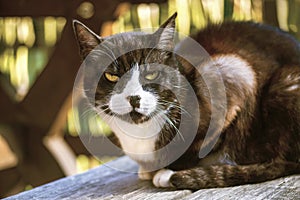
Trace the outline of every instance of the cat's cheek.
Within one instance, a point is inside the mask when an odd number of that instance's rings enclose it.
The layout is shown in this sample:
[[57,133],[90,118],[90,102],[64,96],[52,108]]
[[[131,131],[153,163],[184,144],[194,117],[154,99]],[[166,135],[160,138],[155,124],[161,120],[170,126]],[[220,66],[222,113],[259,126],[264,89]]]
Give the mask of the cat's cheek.
[[[124,96],[119,94],[114,94],[116,95],[112,95],[110,100],[109,103],[109,107],[111,111],[120,115],[126,114],[132,111],[132,108],[128,101],[126,100]],[[123,106],[120,106],[121,105]]]
[[159,187],[165,188],[168,187],[175,187],[171,184],[170,179],[171,177],[175,172],[171,170],[167,169],[162,169],[158,171],[154,176],[152,181],[154,185],[154,186]]
[[152,94],[148,92],[143,92],[141,96],[140,108],[135,109],[142,114],[146,116],[148,116],[153,112],[156,110],[157,104],[157,98]]

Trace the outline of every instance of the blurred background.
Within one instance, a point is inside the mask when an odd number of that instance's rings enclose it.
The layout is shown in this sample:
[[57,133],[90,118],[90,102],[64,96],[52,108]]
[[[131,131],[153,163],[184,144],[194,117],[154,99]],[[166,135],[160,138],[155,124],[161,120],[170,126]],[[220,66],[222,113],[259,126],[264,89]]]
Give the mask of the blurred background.
[[[203,28],[209,23],[219,23],[225,20],[250,20],[270,24],[289,32],[299,39],[300,35],[300,0],[152,0],[93,0],[88,1],[80,0],[16,0],[10,1],[0,0],[0,197],[11,195],[26,190],[62,177],[82,172],[119,156],[113,152],[101,156],[101,162],[90,155],[82,143],[75,127],[95,135],[101,142],[101,137],[111,134],[109,127],[98,118],[87,113],[84,121],[79,120],[79,111],[76,107],[72,108],[72,88],[80,62],[78,50],[72,29],[72,19],[77,19],[81,21],[101,36],[105,36],[138,28],[157,27],[173,13],[178,11],[177,30],[187,35],[192,34]],[[101,148],[106,148],[106,144],[101,143]]]

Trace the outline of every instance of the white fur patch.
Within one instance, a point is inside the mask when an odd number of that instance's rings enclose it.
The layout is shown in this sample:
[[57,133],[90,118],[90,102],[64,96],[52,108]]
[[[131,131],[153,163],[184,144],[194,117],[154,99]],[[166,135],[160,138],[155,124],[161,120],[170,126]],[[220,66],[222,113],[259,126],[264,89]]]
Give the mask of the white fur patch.
[[221,55],[214,57],[213,58],[213,62],[218,65],[222,73],[222,75],[226,76],[226,80],[231,81],[234,83],[242,82],[242,83],[247,85],[249,89],[253,90],[256,86],[256,77],[255,73],[252,68],[247,61],[240,57],[236,55],[232,55],[230,54],[228,55]]
[[154,116],[146,122],[139,124],[132,124],[128,122],[122,120],[116,117],[110,118],[112,117],[102,113],[101,111],[100,115],[108,124],[112,130],[118,138],[125,153],[129,156],[134,160],[144,162],[150,162],[156,160],[155,153],[155,143],[158,137],[160,132],[166,121],[162,116],[165,114],[159,113]]
[[154,175],[153,180],[153,184],[157,187],[172,187],[172,183],[171,185],[170,180],[171,177],[175,172],[171,170],[167,169],[162,169],[160,170]]
[[123,149],[125,153],[133,159],[137,161],[141,161],[145,162],[152,161],[155,159],[154,151],[155,153],[155,143],[162,128],[165,122],[162,118],[160,120],[156,120],[153,118],[141,124],[132,124],[124,121],[118,118],[114,118],[112,124],[110,124],[112,129],[119,139]]
[[300,88],[299,82],[300,78],[299,76],[294,76],[291,74],[289,74],[286,78],[285,80],[287,84],[291,84],[290,86],[286,88],[286,91],[291,91],[296,90]]
[[294,84],[296,85],[289,86],[286,90],[287,91],[291,91],[299,89],[300,87],[298,84]]
[[289,82],[298,82],[300,79],[300,77],[298,76],[293,76],[290,74],[286,77],[286,81]]
[[120,115],[126,114],[132,111],[132,107],[129,102],[128,97],[131,96],[139,96],[140,98],[140,106],[139,108],[135,108],[135,111],[147,116],[151,113],[156,109],[157,101],[156,97],[150,92],[146,91],[143,90],[142,86],[139,81],[140,71],[139,73],[138,65],[136,65],[132,70],[132,75],[130,79],[127,83],[122,93],[118,94],[113,94],[109,102],[109,107],[111,111]]

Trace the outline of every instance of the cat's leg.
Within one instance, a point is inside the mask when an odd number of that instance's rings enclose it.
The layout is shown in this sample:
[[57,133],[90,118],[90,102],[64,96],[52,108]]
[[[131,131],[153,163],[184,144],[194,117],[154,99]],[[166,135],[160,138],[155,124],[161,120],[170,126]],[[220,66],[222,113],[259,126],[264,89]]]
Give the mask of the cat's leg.
[[139,168],[138,175],[139,179],[144,180],[151,180],[156,172],[146,170],[146,169],[141,166]]
[[205,188],[222,187],[226,187],[250,183],[255,183],[274,179],[279,177],[288,175],[296,173],[300,173],[300,164],[291,162],[272,162],[263,164],[243,165],[245,166],[239,165],[235,166],[229,165],[223,165],[203,167],[197,167],[190,169],[178,171],[173,171],[164,169],[157,172],[153,179],[153,184],[157,187],[174,187],[178,189],[189,189],[196,190]]

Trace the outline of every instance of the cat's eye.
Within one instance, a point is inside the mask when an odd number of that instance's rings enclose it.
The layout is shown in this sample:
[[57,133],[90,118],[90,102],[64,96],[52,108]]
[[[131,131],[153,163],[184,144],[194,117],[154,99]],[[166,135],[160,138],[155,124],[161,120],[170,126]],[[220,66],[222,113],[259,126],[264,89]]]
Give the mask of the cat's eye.
[[111,82],[117,82],[119,79],[120,78],[116,75],[112,74],[106,72],[104,75],[107,80]]
[[150,80],[154,80],[158,77],[159,73],[160,72],[155,71],[153,72],[148,73],[145,75],[145,79]]

